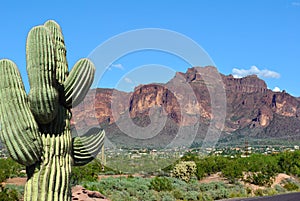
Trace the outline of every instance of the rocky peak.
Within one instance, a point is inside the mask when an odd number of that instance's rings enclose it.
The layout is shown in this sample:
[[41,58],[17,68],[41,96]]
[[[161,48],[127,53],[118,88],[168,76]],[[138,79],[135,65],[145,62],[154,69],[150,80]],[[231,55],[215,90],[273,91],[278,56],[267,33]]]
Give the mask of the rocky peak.
[[[151,115],[151,109],[155,108],[159,110],[161,115],[165,115],[174,121],[177,125],[189,126],[194,125],[197,121],[203,124],[210,121],[212,117],[210,95],[207,89],[207,84],[203,81],[203,76],[212,75],[218,70],[214,67],[209,66],[203,68],[199,67],[189,68],[185,73],[177,72],[174,78],[165,84],[151,84],[141,85],[135,88],[134,92],[130,93],[123,92],[112,89],[98,89],[89,94],[85,100],[85,103],[74,109],[72,123],[79,127],[84,127],[88,125],[95,125],[99,123],[109,125],[113,124],[121,118],[123,114],[129,114],[132,119]],[[285,92],[274,92],[268,89],[266,83],[255,75],[251,75],[243,78],[235,78],[231,75],[226,76],[221,74],[220,78],[223,83],[226,91],[227,113],[225,124],[225,131],[230,133],[247,127],[251,128],[258,127],[263,129],[277,124],[271,122],[279,120],[274,120],[275,116],[282,118],[292,118],[300,121],[300,103],[299,99],[292,96]],[[184,87],[188,84],[189,90]],[[216,94],[220,96],[225,94]]]
[[239,93],[252,93],[256,92],[261,93],[265,93],[267,90],[267,86],[265,82],[257,77],[256,75],[251,75],[241,78],[234,78],[232,75],[226,76],[223,75],[222,78],[227,90],[232,92],[233,91]]
[[180,118],[180,113],[178,110],[180,107],[174,95],[165,85],[161,84],[149,84],[145,85],[141,85],[135,88],[135,90],[130,97],[129,106],[130,117],[135,117],[141,115],[148,115],[151,108],[156,108],[160,110],[161,115],[168,115],[172,118],[179,124]]

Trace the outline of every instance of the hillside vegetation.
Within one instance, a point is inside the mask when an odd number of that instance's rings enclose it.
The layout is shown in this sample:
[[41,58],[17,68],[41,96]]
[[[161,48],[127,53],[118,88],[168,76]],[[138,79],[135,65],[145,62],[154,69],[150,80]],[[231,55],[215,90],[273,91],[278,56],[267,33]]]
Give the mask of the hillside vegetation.
[[[98,180],[96,175],[105,174],[101,169],[97,161],[82,168],[77,170],[73,174],[73,178],[77,178],[75,183],[84,185],[87,189],[99,191],[113,200],[142,200],[144,201],[151,200],[155,201],[160,200],[213,200],[236,197],[245,197],[271,195],[299,190],[300,184],[296,178],[300,176],[300,150],[293,152],[285,152],[270,155],[254,154],[249,157],[241,158],[242,157],[231,158],[220,156],[208,156],[203,158],[191,153],[186,154],[181,160],[159,172],[154,172],[148,175],[139,176],[125,175],[106,177]],[[217,173],[223,180],[207,183],[202,182],[203,179]],[[275,178],[279,173],[283,173],[293,176],[283,180],[279,183],[273,186]],[[113,170],[107,170],[109,174],[114,174]]]
[[[214,200],[238,197],[245,197],[269,195],[297,191],[300,189],[300,184],[297,178],[300,176],[300,150],[293,152],[285,152],[270,155],[256,154],[244,158],[240,157],[233,158],[213,155],[202,157],[192,153],[188,153],[175,163],[158,172],[153,172],[146,175],[123,175],[119,172],[108,168],[102,169],[100,162],[96,160],[86,166],[80,167],[75,167],[72,176],[72,185],[79,184],[90,190],[99,191],[113,201],[119,201],[126,200],[131,201],[141,200],[146,201],[150,200],[155,201],[182,200]],[[22,167],[17,164],[10,159],[0,159],[0,176],[2,182],[11,177],[22,176]],[[7,185],[1,186],[0,195],[0,201],[5,200],[17,200],[21,198],[22,193],[22,189]],[[274,180],[279,173],[284,173],[291,176],[274,185]],[[213,175],[219,175],[220,180],[207,183],[206,178]]]

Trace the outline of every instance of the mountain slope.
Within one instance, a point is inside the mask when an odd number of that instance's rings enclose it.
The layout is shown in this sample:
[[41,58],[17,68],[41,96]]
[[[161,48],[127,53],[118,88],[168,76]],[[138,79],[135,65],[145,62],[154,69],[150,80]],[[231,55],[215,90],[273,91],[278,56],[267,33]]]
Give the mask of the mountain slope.
[[[221,74],[219,77],[224,84],[222,90],[208,90],[214,83],[207,83],[205,77],[217,69],[213,67],[195,67],[188,69],[186,73],[177,72],[175,77],[165,84],[160,84],[154,83],[145,85],[141,85],[135,88],[134,92],[128,93],[123,92],[112,89],[94,89],[88,95],[83,104],[73,110],[73,123],[78,130],[88,126],[96,125],[99,123],[106,129],[108,138],[118,144],[133,142],[133,144],[144,144],[154,146],[158,144],[164,146],[172,141],[181,132],[180,129],[185,129],[185,135],[194,137],[194,133],[196,133],[195,141],[200,142],[206,136],[211,120],[215,118],[213,113],[212,102],[212,96],[216,100],[225,100],[226,110],[226,116],[224,125],[218,124],[214,125],[214,129],[223,129],[221,139],[231,139],[237,136],[244,137],[268,139],[283,139],[298,140],[300,135],[300,103],[299,98],[294,97],[285,92],[274,92],[268,89],[266,83],[254,75],[241,78],[235,78],[231,75],[226,76]],[[134,135],[129,133],[134,131]],[[181,138],[185,138],[182,134]]]

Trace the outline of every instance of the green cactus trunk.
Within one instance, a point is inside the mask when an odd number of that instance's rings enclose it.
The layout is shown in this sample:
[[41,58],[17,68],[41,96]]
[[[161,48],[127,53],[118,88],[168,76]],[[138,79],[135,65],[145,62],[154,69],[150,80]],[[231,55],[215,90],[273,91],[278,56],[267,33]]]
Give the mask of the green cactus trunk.
[[90,129],[84,136],[72,138],[70,127],[71,112],[71,108],[79,104],[84,98],[92,84],[95,71],[93,64],[87,59],[80,59],[69,74],[66,58],[66,51],[63,37],[59,25],[55,22],[51,20],[40,26],[35,27],[28,33],[26,48],[27,68],[29,79],[31,89],[27,97],[21,77],[16,65],[11,61],[6,59],[0,60],[0,139],[4,142],[11,157],[19,163],[26,166],[26,171],[28,179],[25,188],[24,201],[71,201],[70,181],[71,169],[72,165],[84,165],[91,161],[100,150],[103,144],[105,132],[97,128]]
[[28,180],[25,186],[24,201],[71,201],[71,196],[70,187],[69,185],[71,172],[72,158],[72,142],[69,119],[69,113],[66,109],[62,108],[58,116],[64,118],[58,118],[54,120],[54,122],[49,125],[43,127],[43,132],[41,136],[43,144],[43,150],[42,161],[26,168]]

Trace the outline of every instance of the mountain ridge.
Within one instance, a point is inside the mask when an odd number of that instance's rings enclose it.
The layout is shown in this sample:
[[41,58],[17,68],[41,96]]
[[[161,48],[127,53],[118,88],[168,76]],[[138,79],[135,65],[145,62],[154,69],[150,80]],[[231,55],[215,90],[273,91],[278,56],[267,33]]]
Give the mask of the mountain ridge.
[[[165,116],[170,127],[161,130],[166,135],[171,135],[169,130],[182,127],[190,127],[199,123],[201,128],[197,132],[198,139],[203,139],[211,121],[214,118],[212,113],[213,109],[211,95],[217,100],[222,99],[222,96],[226,95],[226,108],[225,121],[224,125],[216,125],[216,129],[220,129],[223,127],[221,139],[229,136],[240,135],[248,137],[269,138],[286,137],[292,139],[297,139],[300,134],[300,99],[292,96],[284,91],[280,92],[274,92],[267,88],[266,83],[255,75],[251,75],[243,78],[235,78],[231,75],[227,75],[220,74],[216,79],[220,79],[224,84],[222,90],[212,92],[207,88],[215,83],[208,83],[204,76],[212,75],[212,72],[217,71],[215,67],[209,66],[207,67],[196,67],[188,68],[186,72],[177,72],[171,80],[164,84],[153,83],[136,86],[133,92],[124,92],[113,89],[106,89],[98,88],[91,91],[86,98],[84,103],[73,110],[73,118],[72,122],[75,126],[78,129],[99,124],[110,132],[116,137],[120,133],[126,135],[120,126],[125,121],[129,124],[133,121],[132,125],[143,128],[159,122]],[[156,123],[151,116],[155,113],[159,118]],[[131,130],[130,125],[127,130]],[[225,94],[221,91],[224,90]]]

